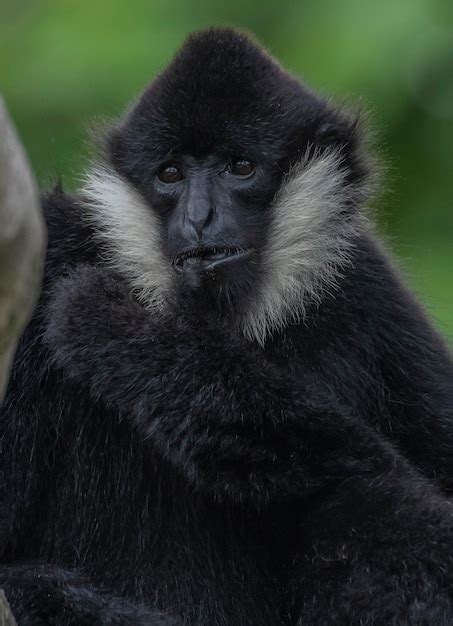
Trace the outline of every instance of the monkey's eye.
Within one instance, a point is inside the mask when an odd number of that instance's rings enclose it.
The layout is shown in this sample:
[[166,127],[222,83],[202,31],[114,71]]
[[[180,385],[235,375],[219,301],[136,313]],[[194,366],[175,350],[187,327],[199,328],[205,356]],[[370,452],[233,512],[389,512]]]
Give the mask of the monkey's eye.
[[165,163],[158,168],[157,176],[160,181],[164,183],[175,183],[180,181],[184,179],[184,174],[182,168],[176,163]]
[[255,171],[255,167],[249,160],[240,158],[242,159],[236,159],[232,160],[228,163],[227,170],[230,173],[236,176],[247,177],[251,175]]

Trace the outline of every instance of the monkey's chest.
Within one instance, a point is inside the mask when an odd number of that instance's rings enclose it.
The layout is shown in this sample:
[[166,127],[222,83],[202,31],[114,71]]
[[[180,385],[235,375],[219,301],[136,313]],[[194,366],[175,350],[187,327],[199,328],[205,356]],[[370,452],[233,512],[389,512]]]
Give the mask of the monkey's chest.
[[252,516],[239,509],[220,508],[195,496],[183,483],[179,483],[173,492],[164,490],[170,497],[165,497],[160,488],[160,500],[154,516],[154,534],[142,554],[140,576],[150,598],[154,598],[160,608],[178,616],[185,624],[222,625],[278,626],[286,623],[281,616],[287,614],[284,596],[286,570],[284,566],[287,547],[282,545],[273,517]]
[[77,445],[65,452],[65,467],[58,480],[48,546],[44,545],[40,533],[40,548],[52,562],[78,566],[90,575],[94,583],[115,592],[136,598],[166,611],[188,625],[231,626],[235,625],[278,626],[285,623],[281,616],[288,613],[283,596],[290,541],[285,524],[294,517],[290,511],[264,515],[248,512],[240,507],[223,507],[194,492],[169,464],[164,463],[153,451],[148,442],[141,441],[128,424],[94,412],[71,424],[77,428]]

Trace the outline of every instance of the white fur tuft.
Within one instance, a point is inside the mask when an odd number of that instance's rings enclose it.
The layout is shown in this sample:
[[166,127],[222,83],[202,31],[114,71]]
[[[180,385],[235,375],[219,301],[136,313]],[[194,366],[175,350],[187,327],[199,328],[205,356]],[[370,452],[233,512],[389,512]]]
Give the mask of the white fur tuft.
[[89,219],[96,229],[97,236],[106,249],[106,262],[116,271],[124,275],[129,281],[135,294],[146,306],[163,308],[171,289],[172,279],[172,269],[161,248],[162,236],[160,224],[157,216],[137,191],[106,165],[98,165],[87,173],[82,191],[82,195]]
[[262,257],[264,265],[264,274],[260,289],[242,323],[243,333],[249,338],[263,345],[267,337],[290,321],[295,321],[304,317],[307,302],[320,302],[323,293],[334,290],[343,269],[350,261],[356,237],[362,229],[366,220],[362,215],[348,209],[347,204],[359,198],[354,198],[355,191],[346,182],[347,171],[342,166],[342,156],[337,152],[331,152],[299,164],[292,170],[276,196],[267,246]]

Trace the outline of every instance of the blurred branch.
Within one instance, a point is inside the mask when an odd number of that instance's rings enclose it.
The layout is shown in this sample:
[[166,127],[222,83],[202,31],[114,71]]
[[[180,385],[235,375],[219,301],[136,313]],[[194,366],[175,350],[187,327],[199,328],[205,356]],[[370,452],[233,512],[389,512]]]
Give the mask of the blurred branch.
[[39,201],[36,185],[23,149],[1,98],[0,99],[0,401],[6,385],[9,369],[18,337],[27,321],[34,305],[41,280],[45,238],[44,224],[40,214]]
[[3,592],[0,588],[0,626],[17,626],[17,625],[11,612]]

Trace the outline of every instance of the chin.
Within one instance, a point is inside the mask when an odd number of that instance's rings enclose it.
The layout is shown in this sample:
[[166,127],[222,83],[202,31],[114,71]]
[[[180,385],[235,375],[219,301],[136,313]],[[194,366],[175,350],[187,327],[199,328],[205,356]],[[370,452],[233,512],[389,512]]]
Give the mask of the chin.
[[214,313],[229,317],[242,312],[245,305],[253,296],[257,280],[253,270],[252,253],[236,255],[234,259],[229,257],[225,259],[206,262],[202,259],[196,258],[189,259],[184,265],[183,269],[178,271],[180,281],[182,297],[190,299],[192,305],[205,312],[210,310]]

